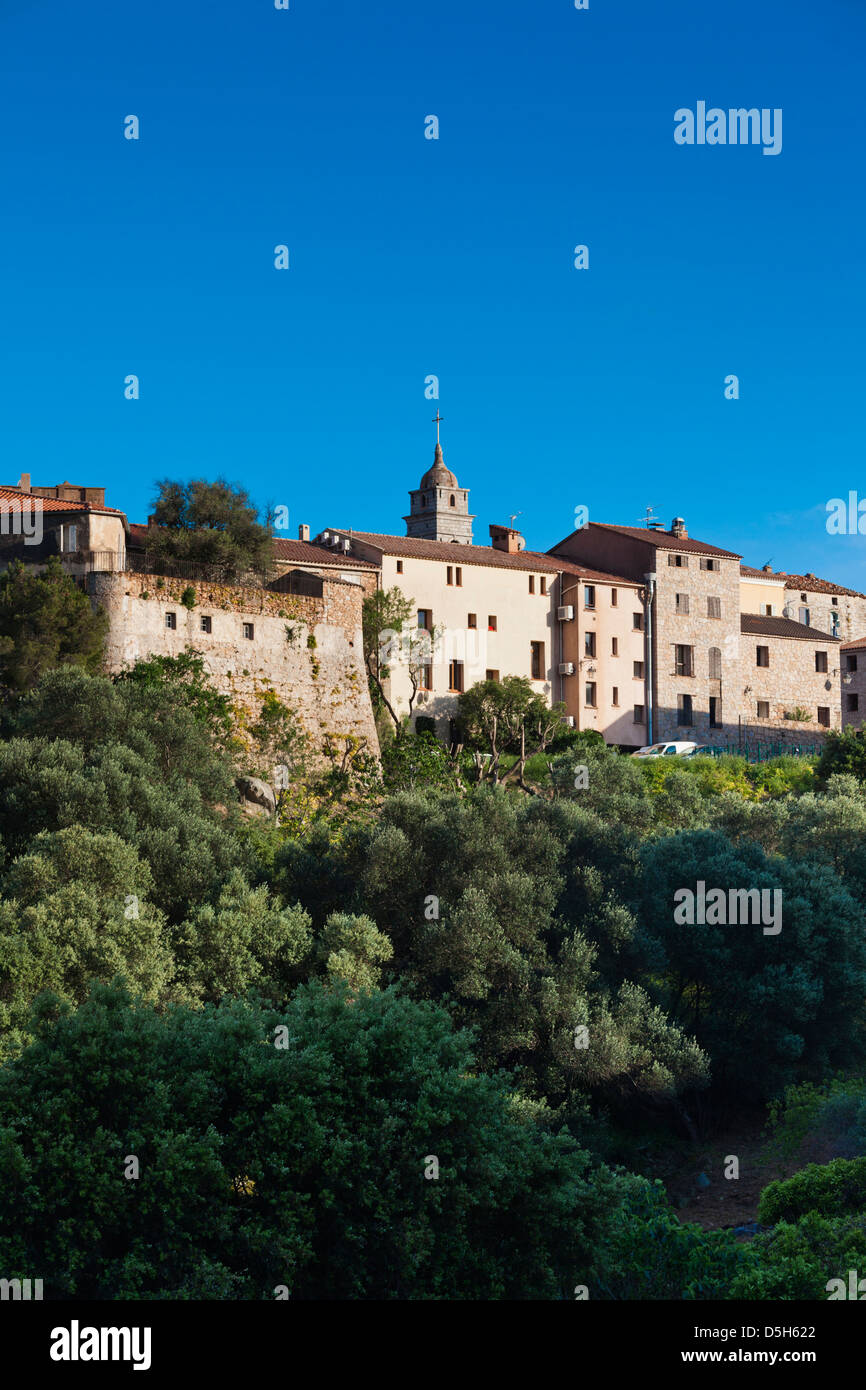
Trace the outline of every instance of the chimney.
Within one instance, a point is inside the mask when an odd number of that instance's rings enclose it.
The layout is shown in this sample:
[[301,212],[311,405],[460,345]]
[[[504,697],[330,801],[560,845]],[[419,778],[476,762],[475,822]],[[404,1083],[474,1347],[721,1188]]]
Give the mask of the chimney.
[[298,539],[303,542],[309,542],[310,538],[310,527],[306,524],[300,524],[298,530]]
[[674,517],[671,527],[671,534],[678,538],[683,539],[687,538],[688,535],[683,517]]
[[30,473],[22,473],[19,480],[18,489],[20,492],[29,494],[31,491],[31,477]]
[[772,573],[771,564],[767,563],[762,566],[762,571],[765,573]]
[[509,554],[519,553],[525,546],[524,538],[518,531],[502,526],[492,524],[488,527],[491,540],[491,547]]

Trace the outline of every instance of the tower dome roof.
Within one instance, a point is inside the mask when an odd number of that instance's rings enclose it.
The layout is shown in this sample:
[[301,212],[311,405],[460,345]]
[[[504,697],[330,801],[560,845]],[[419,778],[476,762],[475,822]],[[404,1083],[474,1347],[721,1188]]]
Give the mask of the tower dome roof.
[[441,446],[438,442],[436,445],[433,465],[424,474],[420,483],[420,488],[423,489],[431,486],[458,487],[458,481],[453,472],[445,466]]

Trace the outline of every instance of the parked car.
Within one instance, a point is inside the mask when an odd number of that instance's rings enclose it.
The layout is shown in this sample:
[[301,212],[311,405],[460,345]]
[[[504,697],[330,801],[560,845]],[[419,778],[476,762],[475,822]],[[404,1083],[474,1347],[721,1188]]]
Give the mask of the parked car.
[[681,755],[685,757],[708,756],[720,756],[720,750],[710,745],[695,745],[692,749],[688,750]]
[[697,748],[697,744],[693,742],[686,742],[675,741],[656,743],[636,750],[631,756],[638,758],[653,758],[665,756],[678,756],[689,755]]

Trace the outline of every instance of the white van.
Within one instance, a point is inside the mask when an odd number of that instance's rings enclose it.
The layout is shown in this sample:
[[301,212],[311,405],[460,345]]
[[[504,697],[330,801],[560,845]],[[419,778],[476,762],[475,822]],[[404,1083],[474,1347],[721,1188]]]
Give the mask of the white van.
[[634,752],[631,756],[638,758],[653,758],[665,756],[680,756],[691,753],[698,745],[694,742],[675,742],[663,742],[643,747]]

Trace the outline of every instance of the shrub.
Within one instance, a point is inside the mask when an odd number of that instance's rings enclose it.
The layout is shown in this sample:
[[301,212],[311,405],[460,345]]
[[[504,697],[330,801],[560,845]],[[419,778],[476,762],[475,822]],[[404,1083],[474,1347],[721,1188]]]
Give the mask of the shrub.
[[762,1223],[773,1224],[780,1221],[793,1220],[814,1212],[826,1217],[834,1217],[849,1213],[863,1213],[866,1220],[866,1158],[848,1159],[839,1158],[825,1164],[810,1164],[790,1178],[772,1183],[762,1192],[759,1205],[759,1218]]

